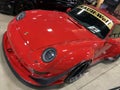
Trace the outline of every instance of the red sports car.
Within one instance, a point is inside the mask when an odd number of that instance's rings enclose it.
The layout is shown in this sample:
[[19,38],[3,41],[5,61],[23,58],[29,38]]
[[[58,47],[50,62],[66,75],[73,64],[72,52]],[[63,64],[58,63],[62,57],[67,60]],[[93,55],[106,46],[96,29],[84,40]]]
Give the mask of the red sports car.
[[34,10],[22,12],[12,20],[9,24],[7,32],[5,32],[3,39],[3,48],[9,65],[16,76],[21,80],[28,85],[37,87],[46,86],[64,83],[71,83],[77,80],[86,70],[91,65],[95,64],[95,63],[104,59],[110,60],[114,61],[114,60],[118,59],[120,52],[120,21],[108,14],[93,7],[84,5],[79,5],[81,6],[78,6],[72,10],[68,11],[67,13],[55,11],[39,10]]

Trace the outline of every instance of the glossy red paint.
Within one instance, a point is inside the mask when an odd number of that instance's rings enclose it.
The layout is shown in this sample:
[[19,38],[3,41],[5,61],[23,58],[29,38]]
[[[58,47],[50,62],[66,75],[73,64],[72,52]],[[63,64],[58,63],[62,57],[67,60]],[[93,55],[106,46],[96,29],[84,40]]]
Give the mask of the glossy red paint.
[[[83,26],[80,24],[74,19],[67,14],[62,12],[52,11],[38,10],[35,10],[31,11],[26,11],[26,13],[25,17],[21,20],[17,21],[16,18],[10,22],[7,32],[4,34],[3,41],[3,46],[5,53],[6,56],[10,65],[20,78],[21,78],[26,82],[34,86],[46,86],[61,83],[63,83],[65,78],[72,69],[73,68],[80,63],[85,61],[92,60],[93,64],[98,61],[99,61],[104,58],[112,57],[118,55],[120,52],[120,38],[110,38],[109,35],[111,34],[112,30],[116,24],[120,24],[120,22],[116,19],[108,14],[105,14],[106,15],[111,18],[114,24],[113,23],[113,27],[111,30],[105,38],[106,39],[102,39],[98,37],[89,31]],[[53,61],[47,63],[42,60],[41,56],[46,48],[51,48],[51,47],[56,49],[57,54]],[[38,83],[35,79],[39,79],[42,81]],[[45,81],[45,84],[41,79],[51,81],[49,82]],[[53,80],[53,78],[56,78],[57,76],[58,78]],[[105,12],[99,11],[102,12],[104,15],[104,13]]]

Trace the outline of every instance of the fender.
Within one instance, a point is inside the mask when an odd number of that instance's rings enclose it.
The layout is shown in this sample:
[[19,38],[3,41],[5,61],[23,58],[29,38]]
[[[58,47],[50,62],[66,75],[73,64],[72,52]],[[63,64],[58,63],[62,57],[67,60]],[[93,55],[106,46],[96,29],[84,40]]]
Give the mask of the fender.
[[84,62],[90,60],[92,60],[94,55],[94,51],[93,48],[89,47],[91,48],[85,47],[87,48],[82,49],[84,48],[76,49],[73,51],[69,51],[71,52],[67,53],[67,56],[66,54],[64,58],[59,60],[58,63],[55,64],[51,70],[55,70],[53,69],[58,70],[56,72],[60,71],[61,74],[62,72],[67,70],[71,67],[73,67],[77,65],[79,63]]

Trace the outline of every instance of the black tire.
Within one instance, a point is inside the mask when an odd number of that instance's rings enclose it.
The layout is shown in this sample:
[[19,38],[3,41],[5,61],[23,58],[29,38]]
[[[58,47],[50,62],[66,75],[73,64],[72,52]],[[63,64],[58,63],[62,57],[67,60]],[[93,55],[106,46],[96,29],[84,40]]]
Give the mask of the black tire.
[[104,60],[106,61],[113,62],[118,60],[120,56],[120,55],[117,55],[113,57],[108,57],[108,58]]
[[87,61],[82,63],[81,64],[71,71],[69,75],[68,75],[64,81],[65,83],[69,84],[74,82],[80,78],[86,71],[89,67],[91,63],[91,61]]
[[34,4],[32,3],[34,2],[23,0],[18,0],[20,1],[16,1],[14,9],[14,14],[16,15],[21,12],[26,10],[30,10],[35,8]]

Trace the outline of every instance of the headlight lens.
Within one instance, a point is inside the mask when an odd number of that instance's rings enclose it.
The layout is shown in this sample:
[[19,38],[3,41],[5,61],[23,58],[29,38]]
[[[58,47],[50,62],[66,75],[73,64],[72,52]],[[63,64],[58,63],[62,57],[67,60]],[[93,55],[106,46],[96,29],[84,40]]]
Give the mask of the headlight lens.
[[49,48],[45,50],[42,55],[42,60],[45,62],[49,62],[53,60],[56,56],[56,50],[53,48]]
[[16,20],[18,21],[24,18],[25,16],[25,12],[24,11],[22,12],[21,13],[17,15]]

